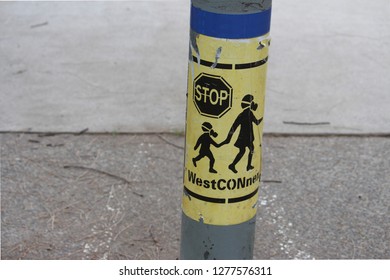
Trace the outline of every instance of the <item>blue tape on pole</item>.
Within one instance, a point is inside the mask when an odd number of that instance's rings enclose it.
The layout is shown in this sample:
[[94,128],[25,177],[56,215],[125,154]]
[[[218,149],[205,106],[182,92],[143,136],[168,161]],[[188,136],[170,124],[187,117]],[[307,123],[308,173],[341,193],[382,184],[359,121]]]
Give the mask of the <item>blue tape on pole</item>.
[[203,10],[192,5],[191,8],[191,29],[197,33],[212,37],[231,39],[239,39],[252,38],[264,35],[269,32],[270,28],[271,12],[271,8],[267,10],[256,13],[244,14],[221,14]]

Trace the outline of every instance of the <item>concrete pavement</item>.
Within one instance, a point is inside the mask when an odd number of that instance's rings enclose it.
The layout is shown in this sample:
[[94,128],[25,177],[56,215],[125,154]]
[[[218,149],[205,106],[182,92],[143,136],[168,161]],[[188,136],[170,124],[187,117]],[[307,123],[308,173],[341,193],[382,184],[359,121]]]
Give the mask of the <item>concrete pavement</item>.
[[[176,259],[179,255],[182,184],[183,137],[172,135],[63,135],[47,136],[32,134],[1,134],[2,206],[2,259]],[[254,255],[255,259],[390,259],[390,183],[389,139],[378,137],[265,137],[262,181],[259,196],[255,248]]]

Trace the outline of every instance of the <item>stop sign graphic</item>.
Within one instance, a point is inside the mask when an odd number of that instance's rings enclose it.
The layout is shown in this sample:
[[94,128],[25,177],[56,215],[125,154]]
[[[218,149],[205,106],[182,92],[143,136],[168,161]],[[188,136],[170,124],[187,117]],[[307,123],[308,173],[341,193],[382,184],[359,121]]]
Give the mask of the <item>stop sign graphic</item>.
[[193,100],[195,105],[197,109],[201,115],[213,118],[220,118],[231,109],[232,103],[233,88],[225,81],[223,77],[218,76],[204,73],[202,73],[194,79],[194,89]]

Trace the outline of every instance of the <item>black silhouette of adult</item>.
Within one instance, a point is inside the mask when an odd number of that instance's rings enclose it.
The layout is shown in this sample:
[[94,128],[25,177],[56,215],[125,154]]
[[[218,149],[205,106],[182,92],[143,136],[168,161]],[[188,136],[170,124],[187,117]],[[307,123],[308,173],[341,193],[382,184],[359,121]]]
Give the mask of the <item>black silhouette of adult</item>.
[[198,161],[204,157],[208,157],[210,161],[209,168],[209,172],[212,173],[217,173],[217,172],[214,168],[215,159],[210,149],[210,146],[213,145],[216,147],[220,147],[220,144],[218,144],[210,137],[216,137],[219,135],[212,129],[212,125],[208,122],[204,122],[202,125],[202,129],[204,132],[198,139],[194,149],[195,151],[200,145],[199,155],[196,157],[192,159],[193,163],[196,168],[197,164],[197,160]]
[[254,101],[253,103],[254,98],[252,94],[247,94],[242,98],[241,106],[243,110],[237,117],[234,122],[231,128],[225,141],[220,144],[223,145],[229,143],[233,135],[239,126],[240,128],[239,135],[234,145],[240,149],[234,160],[228,167],[232,172],[237,173],[235,166],[240,161],[244,154],[247,147],[249,150],[247,166],[247,172],[255,167],[252,166],[252,159],[254,150],[254,146],[253,141],[254,141],[253,124],[259,125],[263,118],[258,119],[254,116],[253,111],[256,111],[258,106]]

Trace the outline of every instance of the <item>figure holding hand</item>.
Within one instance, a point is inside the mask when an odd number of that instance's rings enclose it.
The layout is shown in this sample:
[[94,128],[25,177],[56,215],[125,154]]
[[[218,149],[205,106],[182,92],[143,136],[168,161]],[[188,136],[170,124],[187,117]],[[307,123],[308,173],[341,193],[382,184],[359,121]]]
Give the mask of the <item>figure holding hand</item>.
[[199,155],[196,157],[192,159],[193,163],[196,168],[197,164],[197,160],[198,161],[204,157],[208,157],[210,161],[209,166],[209,172],[212,173],[217,173],[217,172],[214,168],[215,159],[211,150],[210,147],[212,145],[216,147],[220,147],[221,145],[222,144],[217,144],[212,138],[212,137],[216,137],[219,135],[212,129],[212,125],[208,122],[204,122],[202,125],[202,129],[204,133],[199,137],[196,144],[193,150],[197,150],[200,145]]
[[226,139],[219,145],[223,145],[229,143],[233,135],[239,126],[240,128],[238,137],[234,145],[239,149],[239,151],[232,163],[228,167],[232,172],[237,173],[235,166],[240,161],[244,154],[247,147],[249,150],[247,166],[247,171],[251,170],[255,167],[252,166],[252,160],[254,149],[254,141],[253,124],[259,125],[263,118],[257,119],[252,112],[257,110],[258,106],[254,101],[253,103],[254,98],[252,94],[248,94],[243,97],[241,104],[243,111],[238,115],[231,128]]

